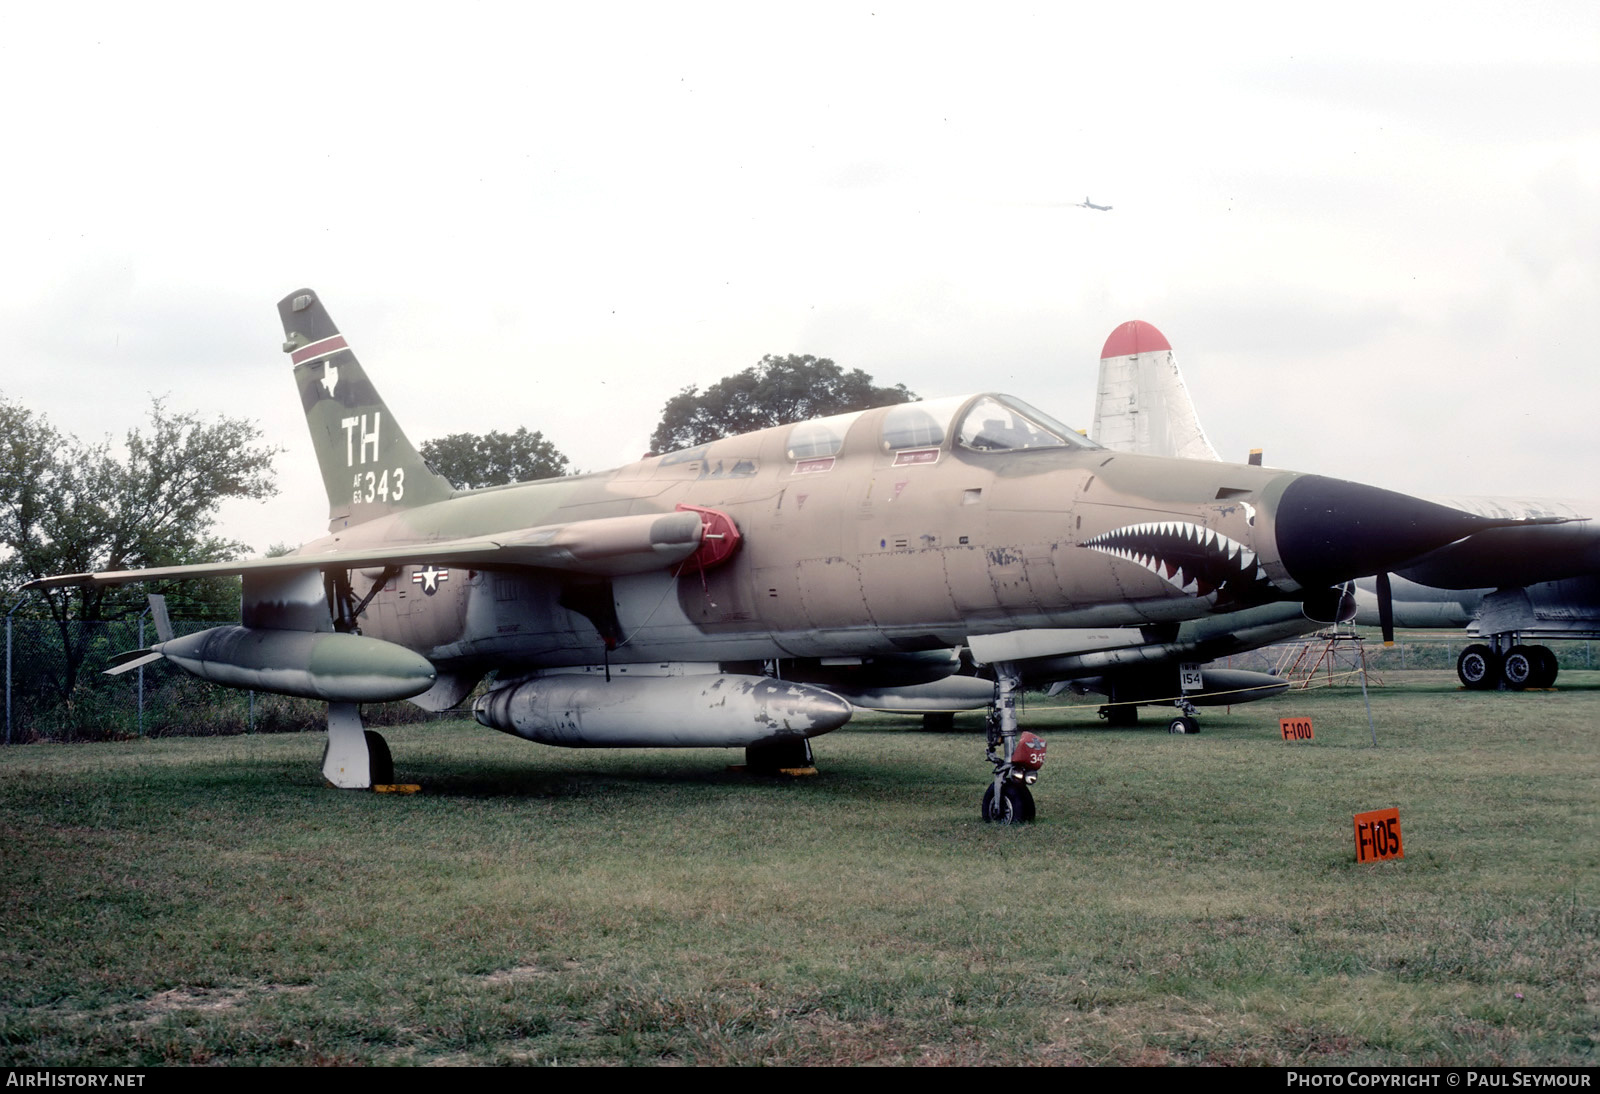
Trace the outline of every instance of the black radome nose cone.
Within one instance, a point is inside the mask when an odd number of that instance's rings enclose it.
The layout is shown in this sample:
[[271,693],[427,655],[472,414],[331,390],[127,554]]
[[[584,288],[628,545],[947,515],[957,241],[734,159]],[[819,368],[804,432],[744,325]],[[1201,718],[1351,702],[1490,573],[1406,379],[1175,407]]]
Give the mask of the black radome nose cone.
[[1317,475],[1301,475],[1287,486],[1276,509],[1275,534],[1282,565],[1302,588],[1316,588],[1395,569],[1407,561],[1496,523],[1444,505],[1401,493]]

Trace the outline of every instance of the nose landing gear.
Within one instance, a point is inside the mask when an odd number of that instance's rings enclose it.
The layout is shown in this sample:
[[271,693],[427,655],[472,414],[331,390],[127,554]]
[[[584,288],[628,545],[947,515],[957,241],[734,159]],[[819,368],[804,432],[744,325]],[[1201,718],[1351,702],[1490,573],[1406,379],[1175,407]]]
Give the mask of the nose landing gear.
[[1173,702],[1178,712],[1168,719],[1168,731],[1172,734],[1195,734],[1200,732],[1200,727],[1195,706],[1186,698],[1179,698]]
[[1015,694],[1021,679],[1012,665],[997,664],[996,697],[986,722],[986,758],[993,766],[993,777],[982,799],[981,814],[984,821],[1009,825],[1032,822],[1036,817],[1035,805],[1029,788],[1036,780],[1045,758],[1046,742],[1035,734],[1021,732],[1018,727],[1015,705]]

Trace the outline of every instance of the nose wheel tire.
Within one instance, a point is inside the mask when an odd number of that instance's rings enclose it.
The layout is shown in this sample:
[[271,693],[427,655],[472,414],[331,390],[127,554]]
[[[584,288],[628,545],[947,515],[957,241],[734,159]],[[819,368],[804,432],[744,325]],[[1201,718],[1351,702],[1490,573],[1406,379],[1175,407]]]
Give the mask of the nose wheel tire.
[[983,798],[981,811],[983,821],[1008,825],[1030,823],[1035,819],[1035,804],[1029,788],[1020,784],[1008,782],[1002,784],[998,806],[995,799],[995,788],[992,782]]
[[1179,715],[1171,718],[1168,723],[1168,731],[1172,734],[1195,734],[1200,732],[1200,727],[1197,719],[1187,715]]

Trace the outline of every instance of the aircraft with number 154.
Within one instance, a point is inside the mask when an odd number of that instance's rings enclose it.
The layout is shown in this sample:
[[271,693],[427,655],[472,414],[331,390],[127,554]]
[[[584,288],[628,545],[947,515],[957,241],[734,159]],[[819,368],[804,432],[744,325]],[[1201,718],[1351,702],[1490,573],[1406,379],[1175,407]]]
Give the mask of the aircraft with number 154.
[[472,705],[479,723],[535,741],[574,747],[742,747],[753,769],[802,767],[812,761],[810,739],[846,724],[857,705],[912,710],[992,687],[985,820],[1028,820],[1044,744],[1020,729],[1013,700],[1020,676],[1004,659],[992,664],[996,683],[957,676],[956,647],[1042,628],[1135,627],[1211,617],[1268,603],[1336,598],[1343,581],[1385,570],[1484,528],[1506,524],[1393,492],[1310,474],[1108,451],[1019,399],[989,393],[895,405],[739,435],[607,471],[472,491],[458,490],[426,466],[314,291],[296,290],[279,303],[288,352],[331,504],[329,534],[285,557],[44,578],[36,587],[242,575],[242,622],[176,638],[158,617],[159,644],[123,656],[119,670],[163,658],[208,681],[326,701],[329,727],[322,772],[334,787],[361,788],[393,780],[388,746],[360,723],[360,703],[407,699],[433,711],[459,705],[486,676],[493,683]]

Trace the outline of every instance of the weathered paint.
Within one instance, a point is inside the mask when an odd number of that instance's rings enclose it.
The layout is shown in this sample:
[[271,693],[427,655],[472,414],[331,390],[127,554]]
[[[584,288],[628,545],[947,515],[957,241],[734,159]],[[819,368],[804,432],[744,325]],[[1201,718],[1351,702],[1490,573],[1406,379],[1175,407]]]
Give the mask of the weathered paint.
[[850,703],[818,687],[763,677],[726,674],[606,678],[556,673],[489,693],[478,700],[474,711],[481,724],[543,743],[571,747],[743,747],[817,736],[843,725],[852,714]]
[[157,644],[153,649],[195,676],[223,685],[334,702],[356,703],[403,700],[427,691],[434,685],[436,672],[431,663],[411,649],[378,638],[336,633],[274,630],[225,625]]

